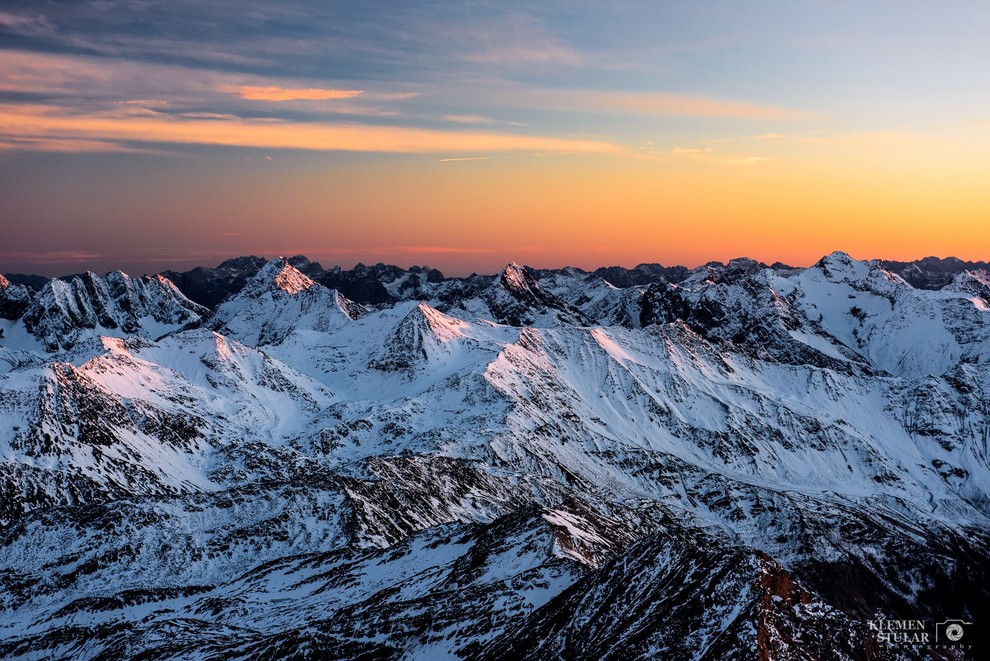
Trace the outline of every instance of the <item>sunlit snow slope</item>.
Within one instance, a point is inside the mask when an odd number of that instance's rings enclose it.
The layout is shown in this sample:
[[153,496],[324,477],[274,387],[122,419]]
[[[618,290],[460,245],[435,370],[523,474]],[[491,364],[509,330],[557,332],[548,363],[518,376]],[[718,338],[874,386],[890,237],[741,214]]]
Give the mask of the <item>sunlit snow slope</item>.
[[971,622],[962,641],[936,650],[944,658],[984,658],[990,597],[990,275],[965,271],[940,290],[917,289],[881,264],[833,253],[808,269],[773,269],[746,259],[686,272],[674,282],[652,272],[625,289],[576,268],[544,273],[510,263],[498,276],[445,279],[428,270],[379,269],[383,304],[359,304],[294,268],[303,258],[270,260],[212,311],[192,302],[164,276],[133,278],[119,272],[52,281],[36,293],[0,277],[0,658],[677,658],[930,658],[931,649],[878,642],[868,623],[883,618]]

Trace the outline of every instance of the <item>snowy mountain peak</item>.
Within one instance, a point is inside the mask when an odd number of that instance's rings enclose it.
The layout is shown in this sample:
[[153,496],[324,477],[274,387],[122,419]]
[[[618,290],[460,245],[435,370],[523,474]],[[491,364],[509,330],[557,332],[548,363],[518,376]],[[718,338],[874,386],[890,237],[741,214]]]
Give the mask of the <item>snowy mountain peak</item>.
[[980,283],[985,286],[990,287],[990,273],[981,269],[982,270],[970,271],[965,271],[961,276],[967,277]]
[[[511,262],[496,276],[483,276],[473,275],[468,278],[447,280],[434,286],[429,281],[419,289],[411,290],[426,295],[418,296],[420,300],[429,300],[431,305],[443,313],[469,320],[484,319],[512,326],[579,324],[588,322],[579,308],[564,301],[552,291],[563,280],[574,284],[574,277],[550,275]],[[544,275],[548,288],[543,286]],[[569,285],[564,285],[564,290],[569,290]]]
[[972,293],[976,292],[983,293],[990,292],[990,273],[982,269],[972,271],[968,270],[964,271],[956,276],[951,283],[944,288],[947,291],[954,291]]
[[911,289],[911,285],[900,276],[884,267],[883,263],[879,260],[858,261],[843,252],[834,252],[820,260],[805,272],[820,272],[827,281],[834,283],[843,283],[851,285],[858,289],[867,289],[886,296],[893,296],[898,290]]
[[286,264],[285,268],[276,276],[274,281],[277,287],[291,295],[295,295],[311,287],[315,283],[290,265]]
[[14,285],[0,273],[0,319],[5,319],[12,320],[20,318],[30,303],[30,293],[27,288],[22,285]]
[[729,268],[751,271],[755,271],[765,267],[764,265],[754,259],[747,257],[732,258],[728,264]]
[[[990,275],[973,269],[944,292],[906,287],[879,265],[836,253],[809,269],[783,269],[745,260],[709,264],[685,273],[645,269],[624,289],[579,270],[537,270],[511,264],[498,275],[431,281],[422,272],[361,267],[359,279],[296,276],[301,259],[271,260],[226,293],[207,323],[157,336],[148,329],[169,300],[196,318],[167,278],[85,275],[48,285],[25,317],[0,326],[0,563],[0,658],[475,658],[927,658],[930,648],[888,647],[865,622],[906,620],[974,622],[990,608],[990,381]],[[375,310],[355,303],[326,283],[377,284],[390,296]],[[28,320],[39,338],[87,340],[70,352],[51,353],[26,332]],[[976,625],[964,631],[975,652],[948,650],[945,659],[985,658]]]
[[331,332],[356,319],[367,311],[365,307],[348,299],[338,292],[313,281],[280,257],[272,260],[250,279],[242,290],[218,306],[210,321],[212,327],[232,336],[240,341],[252,345],[279,344],[295,331]]
[[866,263],[854,259],[847,253],[840,251],[835,251],[830,254],[823,257],[811,267],[822,271],[829,279],[861,279],[865,277],[869,269]]
[[371,310],[367,306],[354,302],[336,290],[332,290],[337,307],[345,316],[352,320],[356,320]]
[[466,339],[471,325],[462,320],[442,313],[421,301],[403,317],[387,337],[382,348],[370,362],[371,367],[381,371],[402,371],[433,364],[436,369],[457,350],[461,341]]
[[417,315],[418,320],[421,320],[430,331],[434,337],[443,342],[452,340],[458,337],[462,337],[469,325],[462,320],[442,313],[424,302],[420,302],[413,314]]
[[501,285],[511,292],[522,292],[530,290],[537,285],[535,280],[525,272],[525,268],[520,266],[515,262],[511,262],[504,267],[499,276]]
[[949,292],[957,292],[968,296],[970,301],[976,309],[982,312],[990,311],[990,275],[983,269],[971,271],[967,270],[955,276],[952,282],[945,286],[944,291]]
[[293,296],[309,288],[312,282],[309,278],[299,272],[280,256],[267,262],[255,273],[248,278],[242,288],[228,299],[247,298],[253,299],[267,295],[285,296],[283,295]]
[[281,257],[277,257],[269,262],[250,280],[245,289],[260,293],[272,287],[293,296],[312,287],[316,283],[291,265],[288,261]]
[[189,300],[167,278],[132,278],[121,271],[113,271],[103,278],[91,272],[74,277],[71,282],[56,279],[49,281],[35,297],[24,313],[23,324],[28,333],[36,337],[49,351],[71,348],[90,331],[100,331],[90,337],[94,339],[100,334],[137,334],[155,338],[200,320],[207,313],[206,309]]
[[149,281],[153,281],[163,288],[176,291],[177,293],[182,291],[170,280],[162,274],[149,275],[144,277]]

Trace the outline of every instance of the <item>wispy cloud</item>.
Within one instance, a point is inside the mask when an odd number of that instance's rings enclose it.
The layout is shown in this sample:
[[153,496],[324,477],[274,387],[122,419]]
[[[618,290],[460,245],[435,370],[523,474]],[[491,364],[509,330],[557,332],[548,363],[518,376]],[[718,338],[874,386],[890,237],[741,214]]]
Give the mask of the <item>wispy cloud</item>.
[[164,107],[168,106],[168,101],[157,99],[130,99],[126,100],[123,100],[112,102],[117,105],[130,105],[144,107]]
[[79,112],[84,112],[100,106],[123,105],[167,110],[171,112],[195,111],[206,112],[257,112],[255,101],[280,102],[301,101],[315,114],[348,113],[383,116],[390,104],[416,97],[415,91],[390,89],[379,83],[373,91],[322,85],[299,85],[300,81],[166,64],[85,56],[5,50],[0,58],[0,91],[27,94],[60,103]]
[[528,94],[531,98],[530,103],[561,109],[630,114],[666,116],[727,117],[746,119],[797,120],[812,117],[811,113],[784,107],[701,95],[659,92],[629,92],[550,90],[537,90]]
[[529,39],[524,38],[511,43],[501,43],[497,40],[490,40],[481,48],[464,56],[464,60],[478,63],[504,65],[513,65],[556,64],[577,65],[583,63],[585,58],[579,51],[564,46],[553,41],[540,42],[537,38]]
[[484,116],[471,114],[463,115],[453,115],[449,114],[444,116],[444,119],[450,122],[462,124],[493,124],[496,120]]
[[851,132],[825,131],[789,136],[793,142],[817,144],[845,148],[888,151],[896,149],[906,149],[913,150],[926,145],[930,146],[945,143],[949,136],[940,134],[898,130],[881,130],[877,131],[855,131]]
[[0,59],[0,91],[22,93],[42,94],[61,93],[76,89],[99,87],[101,82],[105,85],[108,77],[119,78],[111,72],[121,70],[123,65],[110,65],[101,70],[99,61],[92,58],[78,57],[21,51],[3,50]]
[[381,101],[400,101],[415,98],[421,95],[419,92],[378,92],[370,94],[365,93],[366,97]]
[[16,14],[4,11],[0,11],[0,31],[4,31],[23,36],[41,36],[54,34],[55,30],[55,26],[45,15],[37,14]]
[[162,150],[123,144],[114,141],[72,138],[44,137],[29,137],[5,136],[0,128],[0,154],[7,152],[40,152],[63,153],[120,153],[167,154]]
[[441,23],[432,22],[423,25],[425,38],[435,42],[447,43],[457,54],[460,60],[470,63],[515,68],[528,68],[550,66],[577,66],[587,62],[587,56],[579,50],[565,43],[542,22],[524,13],[512,12],[499,17],[483,21],[475,20],[469,23],[456,21]]
[[[448,115],[450,123],[480,127],[474,130],[434,129],[379,123],[384,117],[394,124],[409,124],[415,116],[402,117],[387,105],[414,97],[419,92],[351,89],[333,86],[300,86],[252,75],[190,69],[184,67],[128,61],[108,61],[91,57],[7,51],[0,60],[0,91],[29,94],[44,101],[0,103],[0,148],[5,150],[68,151],[131,151],[152,144],[189,144],[310,150],[415,153],[449,153],[452,158],[463,152],[617,152],[621,148],[605,139],[520,134],[505,129],[516,124],[473,114]],[[258,111],[254,101],[278,102],[295,101],[306,109],[292,107],[292,115],[253,117]],[[326,122],[327,116],[343,114],[353,120],[347,124]]]
[[477,114],[448,114],[443,117],[444,120],[455,124],[470,125],[484,125],[491,126],[495,125],[510,126],[526,126],[521,122],[503,120]]
[[762,134],[739,136],[739,137],[707,139],[702,142],[705,144],[723,144],[736,142],[755,141],[781,141],[789,138],[790,136],[778,133],[762,133]]
[[889,152],[896,150],[916,150],[942,145],[965,146],[967,137],[960,133],[951,131],[927,132],[900,130],[846,131],[820,129],[786,134],[773,133],[706,140],[704,144],[752,143],[756,141],[772,142],[779,146],[789,145],[794,146],[807,145],[868,151]]
[[[48,100],[27,104],[8,103],[0,107],[0,151],[143,152],[161,145],[211,145],[284,149],[443,154],[445,160],[460,158],[483,160],[510,152],[568,153],[628,151],[606,137],[519,133],[516,122],[500,120],[487,113],[435,113],[453,126],[434,128],[414,127],[432,115],[409,113],[410,106],[397,105],[424,93],[432,98],[414,103],[444,103],[428,85],[416,91],[393,89],[379,83],[369,87],[305,84],[248,74],[124,60],[6,50],[0,61],[0,90]],[[477,95],[461,90],[480,106],[524,107],[563,112],[678,115],[789,119],[801,116],[799,111],[747,102],[681,94],[582,91],[491,85]],[[758,163],[759,157],[684,153],[679,157],[737,164]],[[287,103],[290,114],[259,117],[258,102]],[[330,118],[348,117],[350,124],[328,122]],[[463,104],[463,95],[450,100]]]
[[[488,84],[467,84],[457,92],[488,108],[519,108],[568,113],[589,113],[613,115],[676,116],[715,118],[733,118],[753,120],[771,120],[788,122],[803,121],[820,118],[817,114],[800,109],[739,99],[725,98],[713,95],[659,91],[653,92],[582,89],[567,89],[526,85],[501,81]],[[445,94],[441,89],[438,94]]]
[[362,90],[325,89],[317,88],[286,88],[274,86],[246,86],[237,89],[237,95],[243,99],[276,102],[299,100],[336,100],[353,98],[364,94]]
[[703,117],[732,117],[750,119],[773,119],[780,120],[806,117],[807,113],[781,107],[748,102],[682,94],[656,93],[616,93],[602,96],[601,103],[609,107],[638,114],[657,115],[677,115]]
[[61,250],[59,251],[0,251],[0,260],[11,262],[22,262],[27,261],[42,264],[75,263],[88,261],[100,258],[104,255],[95,252],[75,250]]
[[670,155],[675,158],[700,162],[724,165],[741,166],[754,165],[769,160],[765,157],[745,154],[720,154],[716,152],[711,148],[689,148],[675,147],[670,151]]
[[106,116],[97,114],[83,115],[68,114],[55,106],[0,104],[0,138],[8,141],[25,140],[64,140],[130,143],[171,143],[283,149],[407,153],[528,151],[533,152],[620,152],[622,147],[602,140],[522,135],[494,132],[441,131],[408,127],[354,124],[298,123],[237,118],[199,119],[178,118],[170,115]]

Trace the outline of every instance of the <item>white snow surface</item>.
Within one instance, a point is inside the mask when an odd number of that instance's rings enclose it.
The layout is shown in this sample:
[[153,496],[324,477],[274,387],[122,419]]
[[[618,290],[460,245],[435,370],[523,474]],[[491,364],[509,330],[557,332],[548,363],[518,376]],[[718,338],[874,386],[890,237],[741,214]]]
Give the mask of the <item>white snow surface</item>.
[[[3,524],[23,516],[23,529],[0,546],[0,570],[35,582],[25,598],[4,597],[0,643],[63,627],[190,618],[266,636],[383,595],[411,603],[452,586],[487,586],[486,608],[532,612],[619,549],[620,528],[634,539],[643,512],[658,506],[712,533],[771,554],[782,563],[842,556],[829,537],[802,548],[790,542],[800,512],[825,517],[840,511],[882,512],[909,530],[987,529],[990,524],[990,382],[985,377],[990,357],[990,282],[985,273],[965,273],[943,291],[918,291],[878,265],[836,253],[804,271],[758,273],[752,285],[785,315],[802,317],[779,336],[835,361],[827,365],[774,362],[677,320],[640,328],[637,306],[645,288],[618,289],[594,280],[580,302],[573,281],[546,282],[545,291],[579,312],[558,309],[537,293],[527,328],[499,324],[490,314],[512,292],[456,302],[408,301],[376,310],[361,306],[304,276],[282,259],[273,260],[197,329],[184,327],[207,316],[162,277],[137,282],[122,274],[50,284],[33,302],[42,336],[21,321],[0,321],[0,453],[15,496]],[[496,635],[465,635],[453,616],[407,650],[412,658],[436,658]],[[111,597],[128,589],[203,587],[126,609],[65,609],[80,599]],[[745,306],[749,293],[701,275],[681,285],[685,296]],[[475,557],[481,535],[524,501],[541,509],[515,523],[497,549]],[[61,508],[97,505],[105,527],[79,528]],[[532,292],[528,276],[513,263],[500,276],[507,290]],[[589,504],[594,516],[558,496],[564,491]],[[62,585],[44,568],[61,557]],[[58,331],[74,335],[73,348],[50,340]],[[118,329],[102,327],[99,309],[108,310]],[[89,561],[110,569],[71,573]],[[83,658],[100,655],[95,646],[75,649]],[[386,511],[384,489],[401,505]],[[343,521],[351,507],[365,518]],[[126,313],[119,301],[137,301]]]

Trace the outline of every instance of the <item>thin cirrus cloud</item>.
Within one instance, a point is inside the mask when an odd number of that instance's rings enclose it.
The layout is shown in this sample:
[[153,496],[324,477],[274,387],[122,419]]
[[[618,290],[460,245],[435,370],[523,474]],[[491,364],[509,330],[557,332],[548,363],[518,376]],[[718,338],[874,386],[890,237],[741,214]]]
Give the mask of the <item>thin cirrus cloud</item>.
[[100,253],[79,250],[49,251],[26,251],[8,251],[0,252],[0,259],[11,262],[24,261],[29,261],[41,264],[78,263],[85,262],[102,257]]
[[709,148],[689,148],[675,147],[670,151],[670,155],[674,158],[699,162],[727,165],[740,166],[754,165],[766,161],[766,157],[744,154],[720,154]]
[[497,122],[493,119],[485,116],[473,114],[463,115],[449,114],[444,116],[444,119],[450,122],[461,124],[493,124]]
[[[943,130],[931,132],[899,130],[846,131],[824,130],[812,130],[787,134],[771,133],[705,140],[705,144],[716,145],[750,143],[757,141],[774,143],[778,147],[800,147],[815,149],[820,153],[824,147],[854,151],[860,153],[888,154],[897,153],[929,154],[938,150],[954,152],[958,154],[985,151],[987,142],[970,131]],[[696,155],[700,157],[716,155],[710,148],[701,149],[677,148],[678,155],[685,157]]]
[[491,126],[493,125],[510,126],[521,127],[527,125],[522,122],[503,120],[477,114],[447,114],[442,117],[446,121],[454,124],[463,125]]
[[[352,105],[367,96],[362,90],[268,84],[238,84],[238,75],[190,71],[175,66],[126,62],[103,65],[92,58],[13,52],[0,63],[0,90],[52,98],[47,102],[23,103],[9,102],[0,106],[0,149],[7,151],[123,152],[136,150],[134,144],[163,143],[316,150],[419,153],[528,150],[541,151],[618,151],[607,141],[513,134],[495,131],[445,131],[403,126],[341,124],[273,118],[257,119],[246,118],[238,106],[225,103],[224,98],[269,102],[291,101],[343,102],[355,116],[385,116],[395,114],[379,105],[365,106]],[[416,92],[384,91],[369,95],[377,105],[412,98]],[[466,124],[483,124],[479,117],[466,117]],[[320,105],[320,114],[340,110]],[[197,99],[212,105],[216,110],[204,109]],[[251,82],[269,82],[253,75]],[[62,102],[71,96],[73,104]]]
[[[516,11],[500,17],[467,22],[456,20],[439,22],[432,18],[414,19],[415,31],[401,30],[405,38],[418,41],[427,57],[442,58],[453,57],[462,62],[478,65],[506,67],[510,69],[554,66],[575,67],[589,62],[586,54],[561,40],[541,22],[526,13]],[[445,49],[437,50],[437,44],[445,44]]]
[[22,36],[37,36],[50,35],[55,32],[55,26],[46,16],[37,14],[27,15],[0,11],[0,29]]
[[46,152],[69,153],[133,153],[162,154],[163,152],[102,140],[47,137],[42,136],[30,137],[7,136],[0,133],[0,152]]
[[[515,152],[568,153],[580,152],[613,153],[630,151],[609,138],[559,135],[550,132],[519,134],[508,128],[523,125],[472,112],[438,114],[459,128],[426,128],[406,125],[394,104],[432,91],[428,85],[417,92],[287,84],[284,80],[227,72],[190,69],[180,66],[67,55],[6,51],[0,65],[0,91],[31,94],[48,101],[0,104],[0,151],[127,152],[152,150],[155,145],[199,145],[352,152],[411,153],[448,153],[451,158],[487,158],[479,154]],[[622,115],[641,114],[788,120],[804,114],[787,108],[695,95],[662,93],[582,91],[494,85],[474,96],[471,89],[448,101],[462,103],[466,92],[477,104],[492,99],[497,106],[561,112],[588,111]],[[251,118],[257,103],[297,102],[293,110],[308,115],[309,122],[290,117]],[[674,154],[678,158],[746,166],[764,159],[752,156],[686,152]],[[326,122],[326,114],[349,115],[355,122],[346,124]],[[390,118],[388,125],[369,122],[370,118]]]
[[0,91],[60,98],[72,97],[77,105],[91,105],[98,102],[141,104],[152,106],[212,103],[223,103],[224,99],[277,102],[290,101],[336,101],[368,97],[376,102],[400,101],[416,96],[413,92],[384,90],[368,94],[364,90],[317,86],[289,86],[279,80],[251,74],[242,74],[191,68],[169,64],[116,60],[89,56],[54,54],[12,50],[3,50],[0,59]]
[[275,86],[245,86],[237,89],[237,95],[242,99],[276,102],[299,100],[337,100],[354,98],[364,94],[362,90],[325,89],[317,88],[287,88]]
[[9,144],[18,140],[66,140],[117,143],[168,143],[300,150],[405,153],[537,151],[562,152],[621,152],[621,147],[603,140],[537,136],[492,132],[453,132],[398,126],[350,124],[304,123],[248,119],[233,117],[208,120],[180,118],[167,115],[76,115],[67,113],[54,106],[11,104],[2,104],[0,108],[0,142]]
[[0,63],[0,91],[60,97],[70,96],[76,101],[161,105],[188,100],[200,103],[207,99],[221,97],[271,101],[302,100],[335,100],[353,98],[364,94],[361,90],[280,85],[277,81],[260,76],[190,68],[176,65],[101,58],[97,57],[4,50]]
[[591,113],[608,115],[675,116],[706,118],[726,118],[746,120],[767,120],[793,122],[822,119],[817,113],[795,108],[702,94],[652,91],[623,91],[537,87],[515,84],[500,84],[488,86],[472,86],[465,94],[478,103],[497,108],[516,108],[571,113]]
[[609,113],[666,116],[684,116],[710,118],[731,118],[761,120],[799,120],[813,118],[812,113],[791,108],[709,96],[681,93],[647,92],[576,91],[568,90],[538,90],[523,93],[520,101],[526,105]]

